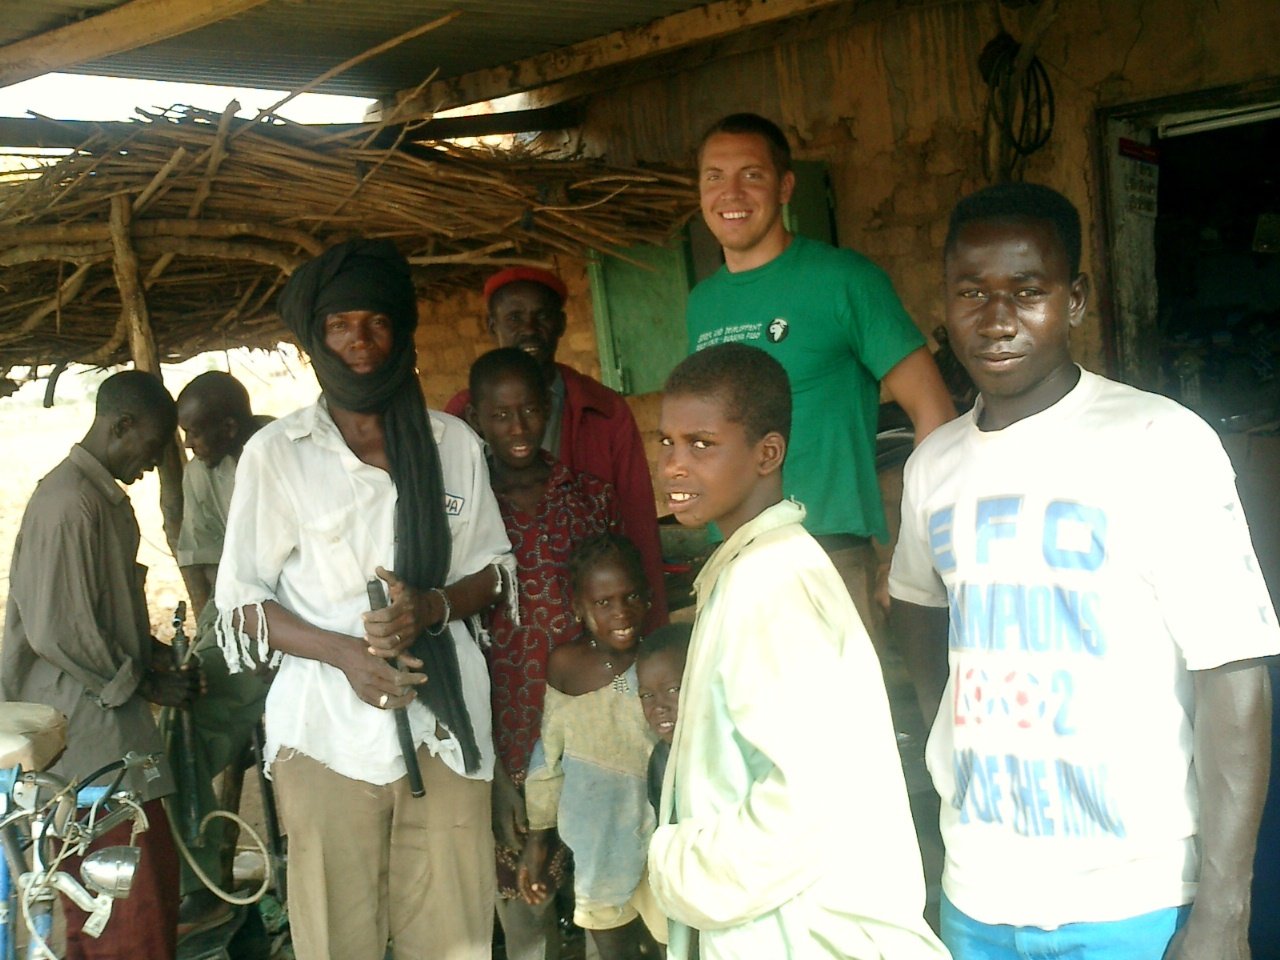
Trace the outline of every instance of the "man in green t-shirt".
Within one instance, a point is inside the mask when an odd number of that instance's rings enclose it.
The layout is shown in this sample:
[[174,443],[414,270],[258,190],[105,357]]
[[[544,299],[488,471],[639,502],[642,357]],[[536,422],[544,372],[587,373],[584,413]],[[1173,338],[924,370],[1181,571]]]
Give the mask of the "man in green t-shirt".
[[721,119],[704,135],[697,155],[702,216],[724,251],[725,266],[694,288],[688,302],[687,321],[690,353],[718,343],[738,341],[766,350],[784,366],[792,383],[794,413],[784,492],[807,507],[805,526],[828,551],[864,620],[872,625],[876,559],[871,539],[889,540],[873,459],[881,383],[911,418],[917,442],[955,415],[954,407],[923,338],[903,308],[886,274],[862,255],[788,233],[781,212],[795,185],[788,142],[775,123],[754,114],[734,114]]

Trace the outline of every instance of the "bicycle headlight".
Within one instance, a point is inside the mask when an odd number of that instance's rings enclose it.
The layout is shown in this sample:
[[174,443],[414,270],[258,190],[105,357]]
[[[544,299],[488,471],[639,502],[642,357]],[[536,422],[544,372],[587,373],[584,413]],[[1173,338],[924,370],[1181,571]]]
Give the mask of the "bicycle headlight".
[[141,851],[135,846],[111,846],[92,852],[83,860],[80,871],[82,879],[89,888],[108,897],[119,899],[128,896]]

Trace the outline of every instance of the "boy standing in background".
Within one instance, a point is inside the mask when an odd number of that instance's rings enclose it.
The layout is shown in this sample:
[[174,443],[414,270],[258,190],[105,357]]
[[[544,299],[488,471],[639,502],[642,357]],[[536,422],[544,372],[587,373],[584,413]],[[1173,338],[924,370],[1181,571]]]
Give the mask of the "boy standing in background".
[[637,654],[636,663],[638,692],[646,720],[657,739],[650,758],[648,770],[648,789],[650,802],[656,814],[660,808],[661,790],[678,716],[678,702],[692,629],[690,623],[671,623],[660,628],[647,637]]

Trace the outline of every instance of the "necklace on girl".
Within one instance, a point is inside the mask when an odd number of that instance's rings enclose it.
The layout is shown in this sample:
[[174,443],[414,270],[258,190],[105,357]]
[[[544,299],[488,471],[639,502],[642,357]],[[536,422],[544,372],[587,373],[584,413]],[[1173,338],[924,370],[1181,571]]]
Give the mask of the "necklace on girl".
[[619,672],[615,666],[612,660],[598,644],[594,637],[589,641],[592,648],[602,655],[604,664],[613,676],[611,683],[614,690],[620,693],[626,693],[630,690],[625,671]]

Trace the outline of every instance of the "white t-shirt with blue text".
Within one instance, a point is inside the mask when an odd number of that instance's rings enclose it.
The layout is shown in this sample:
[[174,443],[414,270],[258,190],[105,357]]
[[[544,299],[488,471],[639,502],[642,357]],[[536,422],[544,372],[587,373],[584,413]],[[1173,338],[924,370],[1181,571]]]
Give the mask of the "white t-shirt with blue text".
[[942,802],[941,828],[947,851],[943,890],[958,909],[980,921],[1053,928],[1069,922],[1115,920],[1192,901],[1198,876],[1196,782],[1191,768],[1194,697],[1190,672],[1280,651],[1280,633],[1253,551],[1228,460],[1216,435],[1200,418],[1172,401],[1082,371],[1078,386],[1051,408],[999,431],[980,431],[973,412],[936,430],[914,453],[906,468],[901,531],[889,584],[892,596],[916,604],[950,608],[949,680],[926,754]]

